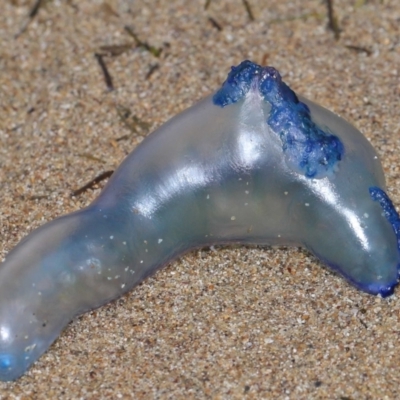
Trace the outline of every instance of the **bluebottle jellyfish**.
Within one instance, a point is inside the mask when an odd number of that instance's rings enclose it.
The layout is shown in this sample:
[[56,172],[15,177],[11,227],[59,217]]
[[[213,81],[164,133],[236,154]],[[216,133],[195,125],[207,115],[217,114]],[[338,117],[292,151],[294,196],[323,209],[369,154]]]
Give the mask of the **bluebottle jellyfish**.
[[178,256],[192,249],[217,244],[235,243],[267,245],[299,245],[304,247],[358,288],[371,294],[390,295],[397,283],[399,270],[400,218],[386,193],[384,175],[376,153],[366,138],[350,124],[322,107],[294,93],[282,80],[277,70],[245,61],[233,68],[219,90],[170,120],[145,139],[121,164],[97,199],[88,207],[50,222],[32,232],[11,251],[0,268],[0,379],[5,381],[17,379],[45,352],[67,324],[76,316],[117,298]]

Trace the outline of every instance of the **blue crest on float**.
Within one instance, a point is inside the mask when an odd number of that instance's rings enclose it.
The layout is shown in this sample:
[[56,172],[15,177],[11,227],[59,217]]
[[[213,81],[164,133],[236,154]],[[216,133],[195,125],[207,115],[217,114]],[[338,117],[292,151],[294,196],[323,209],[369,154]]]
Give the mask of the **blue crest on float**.
[[308,106],[300,101],[297,96],[282,80],[278,71],[272,67],[262,67],[247,60],[232,68],[221,88],[213,97],[214,104],[223,107],[235,103],[245,97],[252,87],[259,91],[264,100],[271,104],[270,114],[266,122],[272,130],[280,137],[287,164],[295,171],[303,174],[309,178],[322,178],[335,170],[344,153],[344,146],[338,137],[318,126],[312,119]]

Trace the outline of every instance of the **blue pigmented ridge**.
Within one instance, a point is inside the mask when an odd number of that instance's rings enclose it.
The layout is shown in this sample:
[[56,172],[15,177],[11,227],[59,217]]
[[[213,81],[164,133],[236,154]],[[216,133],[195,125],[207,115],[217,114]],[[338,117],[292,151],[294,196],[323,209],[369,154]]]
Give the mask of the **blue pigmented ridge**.
[[271,104],[271,110],[267,122],[273,132],[277,134],[281,140],[287,164],[291,168],[295,171],[303,174],[309,178],[321,178],[335,171],[338,163],[342,158],[344,153],[344,147],[339,138],[326,130],[321,129],[312,119],[309,107],[298,99],[297,95],[283,81],[278,71],[272,67],[263,67],[247,60],[231,69],[226,80],[213,97],[214,104],[223,107],[235,103],[244,98],[251,88],[258,90],[264,100]]
[[342,158],[344,153],[344,146],[338,137],[322,129],[312,121],[310,110],[306,104],[299,101],[297,96],[282,80],[278,71],[271,67],[265,67],[260,78],[259,89],[264,99],[271,104],[271,111],[267,122],[273,131],[278,134],[282,142],[287,162],[291,167],[309,178],[321,178],[334,171],[337,164]]
[[392,225],[392,227],[397,239],[397,246],[400,252],[400,217],[395,208],[392,202],[386,192],[378,187],[370,187],[369,190],[370,195],[373,200],[379,202],[380,205],[383,211],[383,213],[388,222]]
[[[384,216],[391,225],[396,236],[397,242],[397,246],[400,253],[400,217],[395,208],[392,202],[386,192],[378,187],[370,187],[369,190],[370,195],[373,200],[379,202],[380,205],[383,211]],[[398,274],[398,278],[400,278],[400,263],[397,267]]]
[[227,78],[220,89],[214,94],[213,99],[214,104],[223,107],[235,103],[244,97],[250,89],[255,77],[259,74],[262,67],[248,60],[245,60],[237,66],[232,66]]

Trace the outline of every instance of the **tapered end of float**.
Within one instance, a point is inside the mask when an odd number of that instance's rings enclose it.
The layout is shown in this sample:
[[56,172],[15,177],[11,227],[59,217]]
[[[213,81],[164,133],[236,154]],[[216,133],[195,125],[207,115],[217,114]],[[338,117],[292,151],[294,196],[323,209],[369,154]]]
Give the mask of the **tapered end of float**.
[[363,288],[362,289],[367,292],[374,295],[379,295],[383,298],[385,298],[391,296],[394,292],[394,290],[398,282],[396,281],[395,283],[388,285],[384,285],[375,283]]
[[17,358],[11,354],[7,353],[2,353],[0,356],[0,381],[12,381],[18,379],[25,371],[20,368],[17,361]]

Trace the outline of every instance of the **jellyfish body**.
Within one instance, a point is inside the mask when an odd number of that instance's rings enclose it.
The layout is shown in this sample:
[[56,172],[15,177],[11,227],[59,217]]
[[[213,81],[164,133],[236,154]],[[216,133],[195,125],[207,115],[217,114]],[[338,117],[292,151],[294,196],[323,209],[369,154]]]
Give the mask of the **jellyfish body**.
[[323,108],[297,95],[284,83],[275,69],[245,61],[230,71],[227,79],[218,91],[172,119],[149,136],[127,157],[113,175],[99,197],[87,208],[52,221],[32,232],[11,251],[0,268],[0,380],[17,379],[45,352],[69,321],[79,314],[100,306],[120,296],[178,256],[192,249],[217,244],[235,243],[269,245],[302,245],[361,290],[386,297],[392,293],[398,277],[400,219],[386,194],[383,172],[375,151],[363,135],[347,122]]

